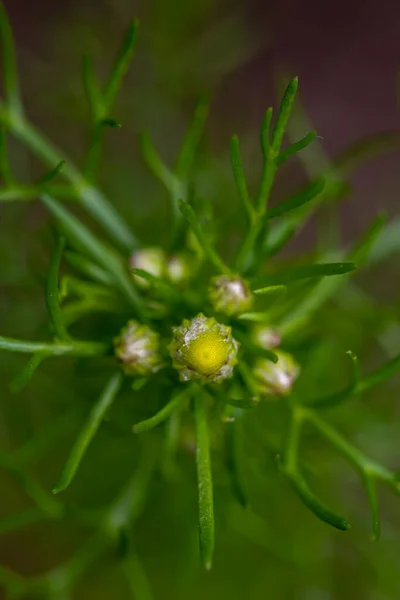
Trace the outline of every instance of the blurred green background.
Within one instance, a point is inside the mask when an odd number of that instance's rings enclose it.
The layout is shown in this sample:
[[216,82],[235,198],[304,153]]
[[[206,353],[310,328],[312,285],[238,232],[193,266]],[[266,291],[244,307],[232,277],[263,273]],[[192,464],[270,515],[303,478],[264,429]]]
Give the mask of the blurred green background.
[[[232,2],[201,0],[186,3],[169,0],[125,1],[29,2],[6,0],[15,33],[24,98],[30,118],[76,161],[83,158],[87,143],[88,113],[82,90],[81,56],[89,52],[100,76],[105,73],[131,16],[140,16],[141,28],[138,50],[113,115],[123,127],[107,134],[100,181],[103,188],[146,245],[166,241],[167,202],[162,188],[145,167],[138,151],[137,134],[146,128],[165,159],[172,161],[200,93],[210,93],[210,116],[196,167],[196,190],[216,206],[217,226],[226,232],[225,249],[228,253],[241,235],[241,219],[229,167],[228,146],[230,134],[240,134],[246,171],[253,184],[258,177],[258,129],[265,107],[277,101],[280,77],[298,74],[303,110],[322,137],[319,159],[313,153],[282,168],[272,201],[276,202],[352,143],[376,132],[399,129],[396,88],[399,53],[398,31],[400,9],[387,0],[374,7],[355,0],[324,6],[316,2]],[[252,510],[243,510],[233,500],[223,463],[218,458],[218,439],[213,439],[217,539],[214,571],[204,574],[198,560],[196,487],[193,448],[193,426],[188,415],[180,446],[178,478],[166,482],[158,469],[150,487],[149,498],[133,529],[135,547],[156,600],[216,599],[391,600],[400,597],[397,558],[400,552],[400,499],[381,489],[382,538],[371,543],[369,509],[356,474],[311,431],[307,431],[304,453],[316,490],[353,523],[350,532],[341,533],[320,522],[303,507],[276,470],[273,458],[281,446],[285,415],[280,405],[265,404],[247,418],[246,450]],[[399,151],[385,152],[359,166],[350,177],[351,190],[345,202],[328,207],[285,251],[285,260],[325,243],[333,224],[340,244],[359,236],[379,210],[386,209],[395,225],[379,247],[383,259],[372,264],[317,316],[315,360],[321,365],[305,383],[305,394],[338,389],[349,373],[344,352],[350,348],[359,355],[367,372],[397,353],[400,346],[398,264],[400,241],[396,219],[400,188]],[[2,353],[0,357],[0,436],[2,448],[11,453],[41,435],[49,443],[29,464],[29,472],[49,491],[56,480],[79,425],[108,376],[110,365],[99,368],[98,361],[49,360],[35,375],[27,389],[15,396],[8,388],[24,363],[25,357]],[[52,238],[46,211],[36,202],[0,206],[0,334],[23,339],[42,339],[49,333],[43,290]],[[140,441],[128,434],[135,414],[149,415],[164,400],[147,391],[134,397],[128,388],[95,439],[65,500],[73,509],[99,508],[111,502],[144,456]],[[358,446],[395,470],[400,470],[399,452],[400,420],[398,397],[400,378],[395,376],[388,384],[331,412],[329,418]],[[28,576],[51,569],[72,555],[89,537],[88,529],[67,516],[64,520],[37,523],[0,536],[0,563]],[[83,575],[72,593],[58,598],[113,600],[133,597],[115,549],[109,550]],[[30,502],[6,471],[0,471],[0,519],[30,507]],[[31,181],[44,170],[23,146],[12,140],[9,153],[21,181]],[[79,330],[109,333],[99,314]],[[303,133],[308,130],[302,114],[295,122]]]

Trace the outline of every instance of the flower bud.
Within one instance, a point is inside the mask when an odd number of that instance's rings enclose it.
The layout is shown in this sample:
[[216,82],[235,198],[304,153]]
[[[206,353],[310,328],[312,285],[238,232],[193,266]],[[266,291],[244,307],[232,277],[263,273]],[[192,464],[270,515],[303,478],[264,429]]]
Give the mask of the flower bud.
[[144,375],[155,372],[163,366],[162,359],[159,350],[159,338],[158,334],[148,327],[133,320],[130,320],[125,328],[123,328],[119,336],[114,339],[115,353],[122,366],[124,372],[128,375]]
[[268,326],[264,325],[254,326],[252,333],[252,338],[254,343],[260,347],[266,349],[271,349],[275,348],[279,346],[281,342],[281,336],[279,331]]
[[191,275],[191,265],[189,259],[186,255],[182,254],[177,254],[170,257],[167,263],[166,269],[169,280],[173,283],[178,284],[188,280]]
[[[146,271],[152,275],[159,278],[163,277],[166,267],[166,259],[164,251],[160,248],[156,247],[150,247],[146,248],[143,248],[136,251],[130,256],[130,265],[131,269],[137,268]],[[149,287],[150,283],[138,275],[134,275],[135,284],[144,289]]]
[[253,296],[246,281],[237,276],[231,276],[223,275],[212,278],[209,289],[209,297],[215,311],[230,316],[238,315],[251,309],[253,302]]
[[254,377],[259,390],[260,394],[279,397],[289,395],[293,385],[300,372],[300,368],[291,355],[280,351],[275,351],[279,358],[276,364],[266,359],[261,358],[257,360],[253,372]]
[[232,376],[233,368],[237,361],[238,342],[232,338],[231,328],[218,323],[214,318],[207,318],[201,313],[191,320],[184,320],[181,326],[173,328],[174,337],[168,348],[173,360],[173,366],[179,370],[181,381],[198,380],[205,382],[218,382]]

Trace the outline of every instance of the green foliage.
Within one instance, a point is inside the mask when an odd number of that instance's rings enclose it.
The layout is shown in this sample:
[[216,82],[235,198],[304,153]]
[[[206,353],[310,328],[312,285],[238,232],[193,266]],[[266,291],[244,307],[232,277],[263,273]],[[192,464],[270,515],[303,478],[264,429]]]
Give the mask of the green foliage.
[[[300,441],[308,424],[355,469],[365,489],[371,510],[373,539],[380,537],[377,484],[383,482],[396,494],[400,489],[396,473],[368,456],[320,416],[323,410],[344,405],[400,372],[400,354],[366,375],[362,375],[358,358],[349,350],[351,369],[348,383],[331,392],[329,376],[321,394],[317,381],[337,368],[331,364],[320,374],[317,358],[324,343],[314,339],[325,311],[332,306],[354,271],[388,256],[398,248],[398,222],[386,225],[386,217],[380,214],[361,238],[349,248],[298,257],[290,265],[272,258],[306,224],[324,201],[340,198],[347,174],[366,149],[359,146],[319,173],[310,173],[311,184],[273,207],[269,205],[278,167],[317,141],[315,130],[282,149],[290,122],[298,86],[297,77],[290,80],[275,119],[271,107],[265,112],[260,131],[261,171],[255,194],[251,193],[243,167],[238,136],[231,137],[230,159],[237,195],[247,219],[234,258],[222,252],[225,231],[212,231],[202,200],[192,191],[196,159],[208,112],[208,101],[201,97],[172,168],[165,164],[146,132],[141,135],[141,151],[148,168],[165,187],[170,200],[169,245],[161,272],[129,267],[129,258],[142,245],[129,226],[95,185],[105,130],[121,126],[110,115],[136,46],[138,21],[131,23],[103,86],[99,85],[88,55],[83,61],[83,81],[90,114],[90,141],[82,169],[78,168],[28,121],[21,106],[12,34],[4,7],[0,4],[0,31],[2,36],[4,96],[0,103],[0,172],[2,179],[0,203],[39,199],[56,225],[55,245],[50,258],[44,293],[49,319],[50,341],[26,341],[0,336],[0,351],[31,354],[31,359],[11,384],[12,392],[19,392],[40,374],[44,359],[69,357],[78,370],[95,363],[95,389],[104,371],[108,380],[79,428],[75,413],[52,425],[51,430],[12,453],[0,451],[0,467],[14,478],[34,506],[0,521],[0,532],[15,531],[41,520],[63,521],[67,515],[91,530],[87,541],[65,562],[44,574],[27,579],[1,567],[0,578],[11,597],[68,598],[81,575],[109,551],[116,552],[133,596],[151,600],[152,592],[133,540],[133,526],[146,505],[150,486],[161,474],[163,486],[178,476],[187,431],[191,432],[196,454],[197,479],[199,544],[202,562],[207,571],[212,567],[215,542],[213,464],[222,465],[231,493],[251,523],[252,495],[249,474],[253,466],[246,453],[246,429],[261,426],[256,411],[269,410],[278,414],[273,431],[263,431],[258,441],[260,457],[272,448],[280,471],[302,503],[320,520],[343,532],[349,530],[349,522],[326,506],[311,486],[312,466],[300,457]],[[78,432],[53,493],[63,493],[80,474],[80,468],[95,437],[114,409],[122,411],[117,432],[131,441],[140,456],[134,473],[130,475],[121,493],[104,507],[82,510],[52,495],[27,472],[26,463],[35,456],[46,455],[64,428]],[[188,376],[177,373],[167,351],[174,327],[200,313],[216,319],[233,338],[229,363],[220,338],[201,346],[204,384],[187,382]],[[120,329],[132,316],[157,332],[163,365],[130,380],[119,367],[111,346]],[[211,271],[248,280],[252,293],[250,311],[237,315],[212,313],[208,289]],[[16,137],[51,170],[29,185],[16,182],[7,154],[7,137]],[[285,352],[294,354],[300,369],[299,383],[289,380],[278,351],[255,338],[254,324],[272,328],[280,334]],[[277,377],[287,387],[266,395],[256,379],[254,369],[257,359],[269,360],[265,375]],[[190,277],[175,280],[170,276],[172,259],[183,256],[191,262]],[[116,249],[94,232],[85,217],[92,217],[115,244]],[[223,376],[216,384],[208,372],[210,352]],[[126,350],[129,360],[137,360],[147,348],[137,348],[134,341]],[[99,332],[92,318],[99,312],[106,325]],[[123,413],[126,388],[133,408]],[[91,330],[93,339],[80,339],[76,333]],[[188,368],[195,372],[196,362],[190,354]],[[66,206],[65,199],[74,199],[76,207]],[[285,417],[288,422],[286,440],[283,434]],[[224,376],[234,366],[233,377]]]

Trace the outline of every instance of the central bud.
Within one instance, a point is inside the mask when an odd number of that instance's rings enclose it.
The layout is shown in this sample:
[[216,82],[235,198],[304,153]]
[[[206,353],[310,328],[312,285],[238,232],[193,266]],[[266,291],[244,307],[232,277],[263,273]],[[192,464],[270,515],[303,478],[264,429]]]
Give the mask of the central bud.
[[236,360],[238,344],[232,337],[230,328],[219,323],[213,318],[207,318],[202,314],[200,314],[192,320],[184,320],[181,326],[173,328],[174,336],[169,348],[173,361],[173,366],[179,370],[181,381],[196,380],[216,382],[231,377]]

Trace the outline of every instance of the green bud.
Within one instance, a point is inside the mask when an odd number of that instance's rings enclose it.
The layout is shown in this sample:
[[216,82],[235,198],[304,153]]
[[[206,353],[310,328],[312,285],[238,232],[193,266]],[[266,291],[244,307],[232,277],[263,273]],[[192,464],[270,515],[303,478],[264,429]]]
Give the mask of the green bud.
[[188,256],[182,253],[171,256],[168,260],[166,267],[168,277],[171,282],[177,284],[187,281],[190,277],[193,271],[191,263]]
[[253,302],[253,296],[246,281],[238,276],[231,276],[224,275],[212,277],[209,289],[209,297],[215,311],[222,313],[228,316],[234,316],[246,312],[251,309]]
[[[155,247],[149,247],[140,249],[133,253],[130,258],[130,265],[131,269],[137,268],[146,271],[156,277],[161,278],[164,276],[166,268],[166,257],[164,252],[161,248]],[[133,275],[136,284],[140,287],[144,289],[150,286],[149,282],[136,275]]]
[[119,336],[114,339],[115,353],[126,375],[145,375],[156,372],[163,366],[162,358],[159,351],[160,345],[158,334],[147,326],[132,320],[130,320]]
[[252,333],[252,339],[255,344],[262,348],[267,349],[272,349],[278,347],[281,343],[281,336],[279,331],[268,326],[264,325],[258,325],[253,328]]
[[174,338],[168,347],[173,361],[173,366],[179,371],[181,381],[198,380],[205,382],[218,382],[232,376],[233,368],[237,361],[238,342],[232,338],[231,328],[218,323],[214,318],[207,318],[201,313],[194,318],[183,321],[181,326],[173,328]]
[[294,383],[300,372],[300,368],[291,355],[280,351],[275,351],[279,358],[276,364],[266,359],[261,358],[256,361],[253,371],[254,378],[256,382],[260,394],[275,397],[285,396],[290,394]]

